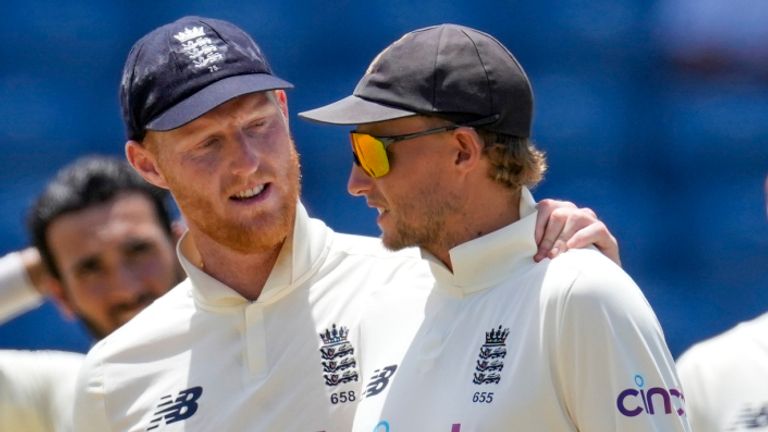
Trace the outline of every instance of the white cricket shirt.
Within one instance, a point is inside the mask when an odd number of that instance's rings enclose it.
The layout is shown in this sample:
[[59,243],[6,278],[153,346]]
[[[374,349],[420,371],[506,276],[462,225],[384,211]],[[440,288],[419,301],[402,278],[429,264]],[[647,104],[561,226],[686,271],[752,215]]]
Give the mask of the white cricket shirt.
[[677,367],[685,392],[691,424],[696,432],[746,431],[753,432],[768,431],[768,313],[757,318],[740,324],[725,333],[695,345],[683,354],[678,361]]
[[319,220],[309,218],[300,204],[292,239],[287,241],[258,300],[251,302],[191,264],[177,248],[188,278],[94,347],[88,355],[78,383],[75,422],[77,432],[132,431],[349,431],[361,386],[358,361],[359,317],[371,290],[392,285],[428,287],[431,275],[416,251],[394,254],[383,249],[378,239],[334,233]]
[[353,431],[368,432],[589,431],[689,431],[683,397],[661,329],[654,314],[638,287],[619,267],[595,250],[572,250],[554,259],[535,263],[532,258],[537,249],[534,239],[535,203],[526,189],[521,200],[521,221],[450,250],[453,274],[433,257],[427,257],[437,282],[426,300],[403,286],[376,293],[362,326],[361,367],[365,395],[358,408]]
[[17,432],[70,432],[74,430],[72,426],[72,413],[76,376],[84,358],[83,354],[57,351],[38,351],[0,350],[0,431]]

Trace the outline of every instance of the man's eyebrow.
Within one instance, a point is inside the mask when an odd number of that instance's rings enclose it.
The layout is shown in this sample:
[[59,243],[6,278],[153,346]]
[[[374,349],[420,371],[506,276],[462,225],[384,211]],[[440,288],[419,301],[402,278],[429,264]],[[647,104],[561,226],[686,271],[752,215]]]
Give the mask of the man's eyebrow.
[[128,239],[121,243],[120,248],[124,251],[132,251],[138,248],[153,246],[155,244],[151,240],[143,238],[132,237]]

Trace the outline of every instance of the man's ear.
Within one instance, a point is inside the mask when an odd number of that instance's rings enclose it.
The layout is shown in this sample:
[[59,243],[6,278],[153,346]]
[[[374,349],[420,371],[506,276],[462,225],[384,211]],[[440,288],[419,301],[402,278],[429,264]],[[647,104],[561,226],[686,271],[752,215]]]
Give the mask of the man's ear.
[[175,242],[178,242],[186,231],[189,230],[184,220],[181,219],[173,221],[171,226],[173,238]]
[[126,142],[125,148],[126,158],[135,170],[148,182],[156,186],[163,188],[168,189],[168,186],[163,175],[159,170],[157,164],[157,160],[154,154],[143,144],[132,140]]
[[51,277],[46,279],[46,286],[49,296],[53,301],[65,317],[70,320],[74,320],[77,318],[76,309],[61,281],[55,277]]
[[457,167],[467,171],[474,169],[478,164],[482,156],[484,145],[483,141],[474,129],[467,127],[461,127],[452,132],[456,143],[456,156],[455,163]]
[[275,97],[278,104],[285,120],[287,126],[289,123],[289,115],[287,99],[287,95],[285,91],[280,89],[274,91]]

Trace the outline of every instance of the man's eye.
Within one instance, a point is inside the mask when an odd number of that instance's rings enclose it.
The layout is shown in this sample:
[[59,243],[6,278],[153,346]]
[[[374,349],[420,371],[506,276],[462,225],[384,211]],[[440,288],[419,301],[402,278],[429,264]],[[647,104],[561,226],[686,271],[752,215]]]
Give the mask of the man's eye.
[[142,242],[136,242],[138,243],[133,243],[129,245],[126,249],[126,254],[130,256],[134,256],[143,254],[148,252],[152,250],[152,246],[150,243]]
[[261,129],[266,125],[266,121],[264,120],[259,120],[253,122],[249,124],[246,128],[247,131],[257,131]]
[[205,149],[214,147],[218,145],[219,141],[217,138],[212,138],[214,139],[210,139],[203,141],[198,148]]
[[81,263],[77,268],[77,273],[82,276],[86,276],[90,275],[97,274],[103,269],[99,261],[95,260],[89,260]]

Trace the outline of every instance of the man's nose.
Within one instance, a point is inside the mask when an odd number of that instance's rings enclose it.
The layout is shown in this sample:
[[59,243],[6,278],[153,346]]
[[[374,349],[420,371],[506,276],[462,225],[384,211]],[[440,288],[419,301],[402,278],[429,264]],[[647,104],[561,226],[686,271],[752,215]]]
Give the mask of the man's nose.
[[261,159],[260,146],[257,138],[251,137],[244,133],[240,133],[234,140],[233,146],[235,150],[232,156],[232,161],[233,173],[241,175],[246,175],[256,171],[259,167]]
[[363,196],[369,192],[372,184],[372,180],[358,165],[353,163],[348,180],[347,187],[349,193],[354,196]]

